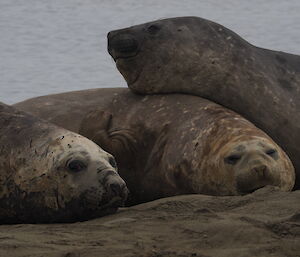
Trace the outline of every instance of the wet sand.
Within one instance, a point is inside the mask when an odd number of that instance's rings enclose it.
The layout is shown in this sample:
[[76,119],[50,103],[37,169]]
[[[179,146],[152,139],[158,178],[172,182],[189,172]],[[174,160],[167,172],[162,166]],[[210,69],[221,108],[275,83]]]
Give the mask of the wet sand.
[[245,196],[221,197],[198,195],[186,195],[162,199],[133,207],[120,209],[116,214],[84,222],[69,224],[55,224],[39,225],[25,224],[0,226],[0,256],[15,257],[43,257],[83,257],[114,256],[165,257],[177,256],[184,257],[254,257],[280,256],[300,257],[300,191],[286,193],[278,191],[271,187],[267,187]]

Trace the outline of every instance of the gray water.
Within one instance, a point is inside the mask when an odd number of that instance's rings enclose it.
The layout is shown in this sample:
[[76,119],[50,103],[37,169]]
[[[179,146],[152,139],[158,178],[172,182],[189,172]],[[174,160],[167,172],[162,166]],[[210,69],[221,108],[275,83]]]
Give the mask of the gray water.
[[74,90],[102,87],[126,86],[125,82],[115,67],[114,63],[106,51],[106,35],[108,31],[157,19],[178,16],[198,16],[218,22],[236,32],[253,44],[266,48],[300,54],[300,0],[246,0],[153,0],[149,1],[141,0],[0,0],[0,102],[13,103],[35,96]]

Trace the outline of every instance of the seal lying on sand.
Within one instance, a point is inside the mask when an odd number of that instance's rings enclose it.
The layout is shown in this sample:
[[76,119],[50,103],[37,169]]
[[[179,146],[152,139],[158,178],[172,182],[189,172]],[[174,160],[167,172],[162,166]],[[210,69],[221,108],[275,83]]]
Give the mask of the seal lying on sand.
[[300,114],[300,56],[259,48],[250,44],[233,32],[222,26],[207,20],[195,17],[182,17],[156,21],[120,30],[109,32],[108,37],[108,51],[116,62],[117,67],[124,77],[130,89],[137,93],[143,94],[166,93],[185,93],[204,97],[233,110],[244,116],[272,137],[287,153],[291,159],[298,175],[296,181],[296,188],[300,188]]
[[77,134],[55,126],[7,105],[0,103],[0,193],[0,224],[9,223],[35,223],[68,222],[83,220],[115,212],[120,205],[127,198],[127,186],[117,173],[114,158],[91,141]]
[[[290,161],[283,151],[264,133],[249,122],[233,112],[200,97],[184,95],[175,95],[138,96],[125,89],[113,89],[113,94],[107,89],[94,90],[68,93],[57,95],[41,97],[17,104],[17,108],[23,108],[41,117],[51,109],[54,120],[62,126],[70,126],[65,118],[61,116],[58,120],[54,109],[67,110],[64,115],[77,124],[78,120],[82,120],[79,133],[91,139],[116,157],[119,167],[119,172],[126,182],[133,197],[130,204],[148,201],[167,196],[190,193],[200,193],[216,195],[230,195],[245,194],[267,185],[275,185],[286,191],[292,190],[294,183],[294,170]],[[100,109],[89,112],[82,121],[83,114],[93,106]],[[85,106],[75,107],[84,95]]]

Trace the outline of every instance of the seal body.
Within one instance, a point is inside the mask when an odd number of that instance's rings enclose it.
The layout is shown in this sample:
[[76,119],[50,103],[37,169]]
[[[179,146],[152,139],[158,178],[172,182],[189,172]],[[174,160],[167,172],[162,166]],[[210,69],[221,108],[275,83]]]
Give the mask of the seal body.
[[[231,111],[200,97],[176,94],[170,95],[138,96],[125,89],[114,89],[114,93],[106,89],[86,91],[41,97],[17,104],[18,109],[23,107],[27,111],[33,110],[35,114],[42,117],[49,107],[55,117],[53,108],[75,110],[76,115],[66,111],[66,116],[72,116],[76,124],[82,123],[79,127],[79,133],[91,139],[116,157],[120,174],[127,183],[132,197],[129,204],[133,204],[173,195],[192,193],[200,193],[216,195],[229,195],[246,194],[266,185],[272,185],[280,187],[283,191],[288,191],[293,188],[295,176],[293,167],[288,157],[267,135],[245,119]],[[85,108],[81,107],[81,115],[75,105],[81,95],[85,95]],[[57,121],[62,127],[66,119],[61,118]],[[64,105],[58,106],[60,99],[64,99]],[[89,111],[92,105],[95,110]],[[98,104],[94,105],[97,98]]]
[[14,104],[13,106],[20,110],[27,112],[46,121],[57,125],[73,132],[78,133],[83,117],[90,111],[107,106],[112,100],[116,96],[120,94],[125,94],[129,90],[126,88],[103,88],[101,89],[92,89],[69,92],[49,95],[41,96],[30,99]]
[[120,205],[124,202],[127,196],[127,188],[125,183],[117,173],[114,158],[91,141],[79,135],[41,120],[7,105],[0,103],[0,110],[0,193],[0,223],[35,223],[70,222],[83,220],[115,212]]
[[220,104],[239,113],[270,135],[289,155],[298,173],[296,181],[296,188],[300,188],[300,151],[298,146],[300,142],[300,56],[255,47],[230,30],[216,23],[196,17],[182,17],[155,21],[120,30],[109,32],[108,37],[108,49],[116,63],[117,67],[124,77],[129,87],[133,92],[141,94],[174,93],[183,93],[201,96]]

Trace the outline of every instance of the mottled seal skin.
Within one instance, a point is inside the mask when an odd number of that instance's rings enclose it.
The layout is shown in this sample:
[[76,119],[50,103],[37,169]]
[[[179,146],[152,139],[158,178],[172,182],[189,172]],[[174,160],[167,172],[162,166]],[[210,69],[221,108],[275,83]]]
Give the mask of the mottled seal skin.
[[[80,122],[79,133],[89,138],[114,155],[118,163],[120,175],[124,178],[131,193],[129,204],[134,204],[168,196],[190,193],[200,193],[216,195],[229,195],[246,194],[266,185],[275,185],[286,191],[291,190],[294,184],[295,176],[293,167],[288,157],[267,135],[245,119],[233,112],[200,97],[176,94],[168,95],[140,96],[133,94],[127,89],[99,89],[87,91],[74,92],[42,97],[17,104],[17,108],[22,108],[42,117],[51,110],[53,118],[47,116],[48,120],[56,122],[61,126],[71,126],[67,121],[72,118],[77,127]],[[65,120],[62,115],[58,120],[54,109],[69,110],[64,114],[70,118]],[[76,102],[80,101],[81,96],[85,96],[85,106],[76,107]]]
[[115,161],[113,157],[87,138],[43,121],[24,112],[19,111],[13,107],[0,103],[0,224],[17,223],[35,223],[68,222],[78,221],[101,216],[115,212],[120,205],[126,200],[128,190],[125,183],[117,173]]
[[27,112],[42,119],[76,133],[78,132],[83,118],[87,112],[103,107],[110,103],[112,101],[113,97],[121,93],[129,92],[127,88],[103,88],[101,89],[92,89],[61,93],[36,97],[14,104],[13,106],[20,110]]
[[130,89],[136,93],[143,94],[170,93],[183,93],[201,96],[220,104],[239,113],[270,135],[288,154],[294,165],[297,173],[296,188],[300,188],[300,114],[300,56],[255,47],[230,30],[216,23],[196,17],[180,17],[151,22],[108,33],[108,51],[116,62],[117,67],[124,77]]

